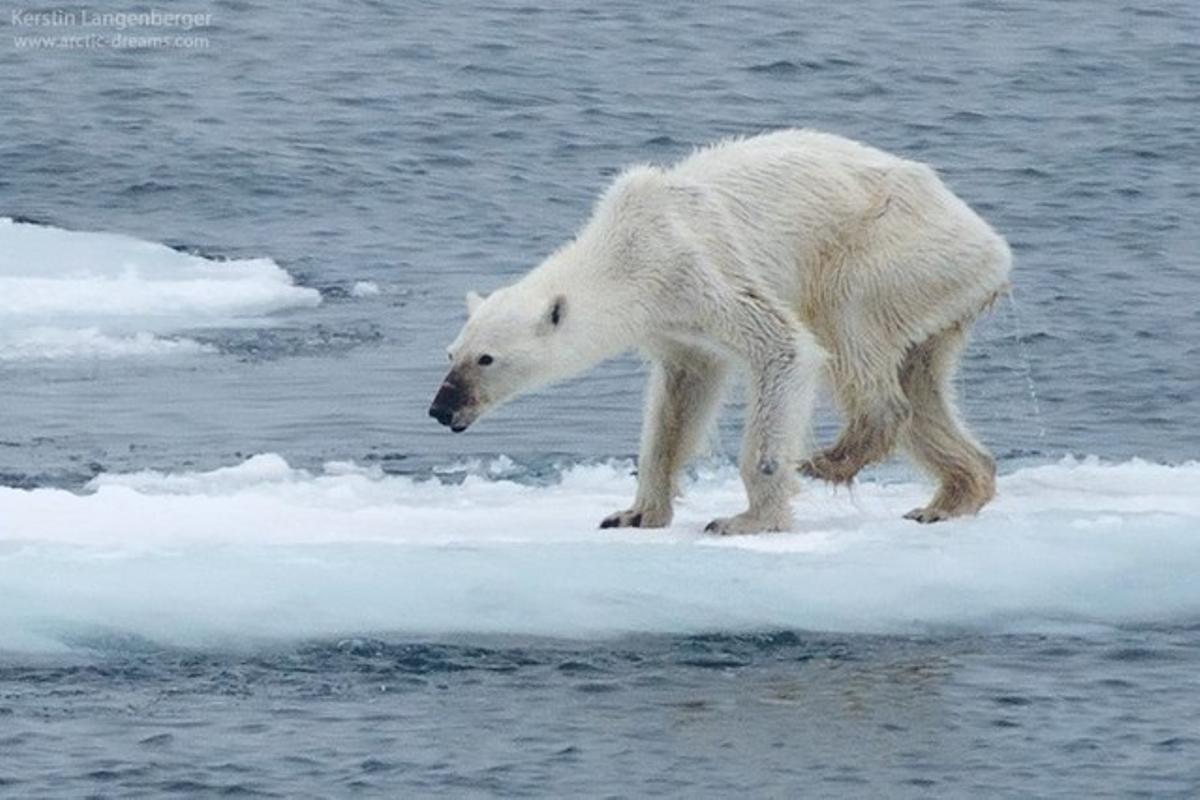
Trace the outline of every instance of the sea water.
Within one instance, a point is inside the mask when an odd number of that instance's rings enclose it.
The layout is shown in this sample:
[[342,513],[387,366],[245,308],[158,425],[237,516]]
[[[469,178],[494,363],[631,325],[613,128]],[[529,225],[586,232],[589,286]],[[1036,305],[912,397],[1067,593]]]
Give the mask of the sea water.
[[[255,1],[197,4],[205,46],[33,48],[15,37],[60,32],[6,18],[0,48],[0,382],[0,794],[19,796],[277,795],[920,796],[1192,796],[1200,781],[1200,267],[1198,102],[1200,18],[1190,4],[791,3],[721,4],[308,4],[302,12]],[[806,485],[791,534],[724,539],[702,536],[703,523],[744,503],[735,467],[740,406],[734,394],[711,456],[690,470],[673,527],[662,531],[598,531],[598,519],[630,502],[645,367],[630,357],[512,404],[454,437],[425,416],[471,288],[486,292],[524,272],[579,228],[596,195],[624,164],[670,161],[715,138],[795,125],[832,130],[932,164],[1012,242],[1016,296],[978,324],[957,384],[965,417],[1000,460],[999,497],[977,518],[923,528],[899,518],[932,491],[903,461],[871,469],[851,491]],[[837,416],[823,406],[815,434],[834,436]]]

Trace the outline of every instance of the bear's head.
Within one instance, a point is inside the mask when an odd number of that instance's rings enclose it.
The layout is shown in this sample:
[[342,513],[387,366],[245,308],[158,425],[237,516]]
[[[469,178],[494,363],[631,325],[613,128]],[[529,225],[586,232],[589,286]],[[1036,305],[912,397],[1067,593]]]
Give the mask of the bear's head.
[[429,415],[455,432],[462,432],[486,411],[512,397],[573,374],[589,365],[584,355],[590,349],[579,340],[583,334],[569,317],[567,296],[561,292],[531,291],[527,285],[518,284],[498,290],[486,298],[472,292],[467,295],[468,321],[447,351],[452,365],[442,383],[429,410]]

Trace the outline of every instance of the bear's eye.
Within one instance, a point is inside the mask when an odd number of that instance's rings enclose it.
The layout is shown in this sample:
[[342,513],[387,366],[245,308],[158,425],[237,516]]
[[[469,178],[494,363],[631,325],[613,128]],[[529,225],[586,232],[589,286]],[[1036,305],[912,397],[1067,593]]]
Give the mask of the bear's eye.
[[482,354],[478,359],[478,364],[482,366],[486,366],[491,364],[494,362],[494,358],[489,354]]

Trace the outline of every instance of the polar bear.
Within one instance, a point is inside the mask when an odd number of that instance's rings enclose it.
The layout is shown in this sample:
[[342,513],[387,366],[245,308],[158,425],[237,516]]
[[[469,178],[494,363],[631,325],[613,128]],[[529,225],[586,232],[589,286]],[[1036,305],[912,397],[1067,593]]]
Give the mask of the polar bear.
[[[723,534],[786,530],[791,522],[790,500],[802,474],[838,483],[848,483],[865,465],[885,458],[898,444],[940,483],[932,501],[905,516],[924,523],[976,512],[994,496],[995,461],[965,428],[956,410],[951,380],[971,321],[1007,289],[1011,258],[1006,241],[946,187],[931,168],[838,136],[804,130],[787,130],[710,145],[669,168],[642,165],[626,170],[602,196],[582,231],[523,278],[485,298],[468,294],[468,321],[447,351],[452,365],[428,413],[456,432],[464,430],[485,411],[518,394],[577,373],[624,351],[639,350],[652,362],[633,505],[602,520],[601,527],[660,527],[670,524],[679,474],[707,437],[730,373],[741,371],[747,382],[746,416],[739,468],[750,503],[746,512],[712,521],[705,530]],[[845,418],[845,428],[832,446],[809,457],[805,449],[818,384],[828,382]]]

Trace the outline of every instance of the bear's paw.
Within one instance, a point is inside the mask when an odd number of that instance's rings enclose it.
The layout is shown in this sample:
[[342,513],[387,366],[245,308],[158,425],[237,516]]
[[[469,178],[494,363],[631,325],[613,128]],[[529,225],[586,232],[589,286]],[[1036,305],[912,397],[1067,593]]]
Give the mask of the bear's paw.
[[924,524],[929,524],[948,520],[956,516],[948,511],[932,506],[913,509],[904,515],[905,519],[912,520]]
[[782,515],[777,519],[768,519],[750,512],[744,512],[732,517],[714,519],[705,528],[705,532],[720,535],[743,535],[768,532],[779,532],[789,530],[791,521],[788,515]]
[[622,528],[626,527],[645,528],[661,528],[669,525],[672,518],[671,510],[653,510],[649,509],[643,510],[633,508],[611,514],[603,519],[600,524],[600,528]]

